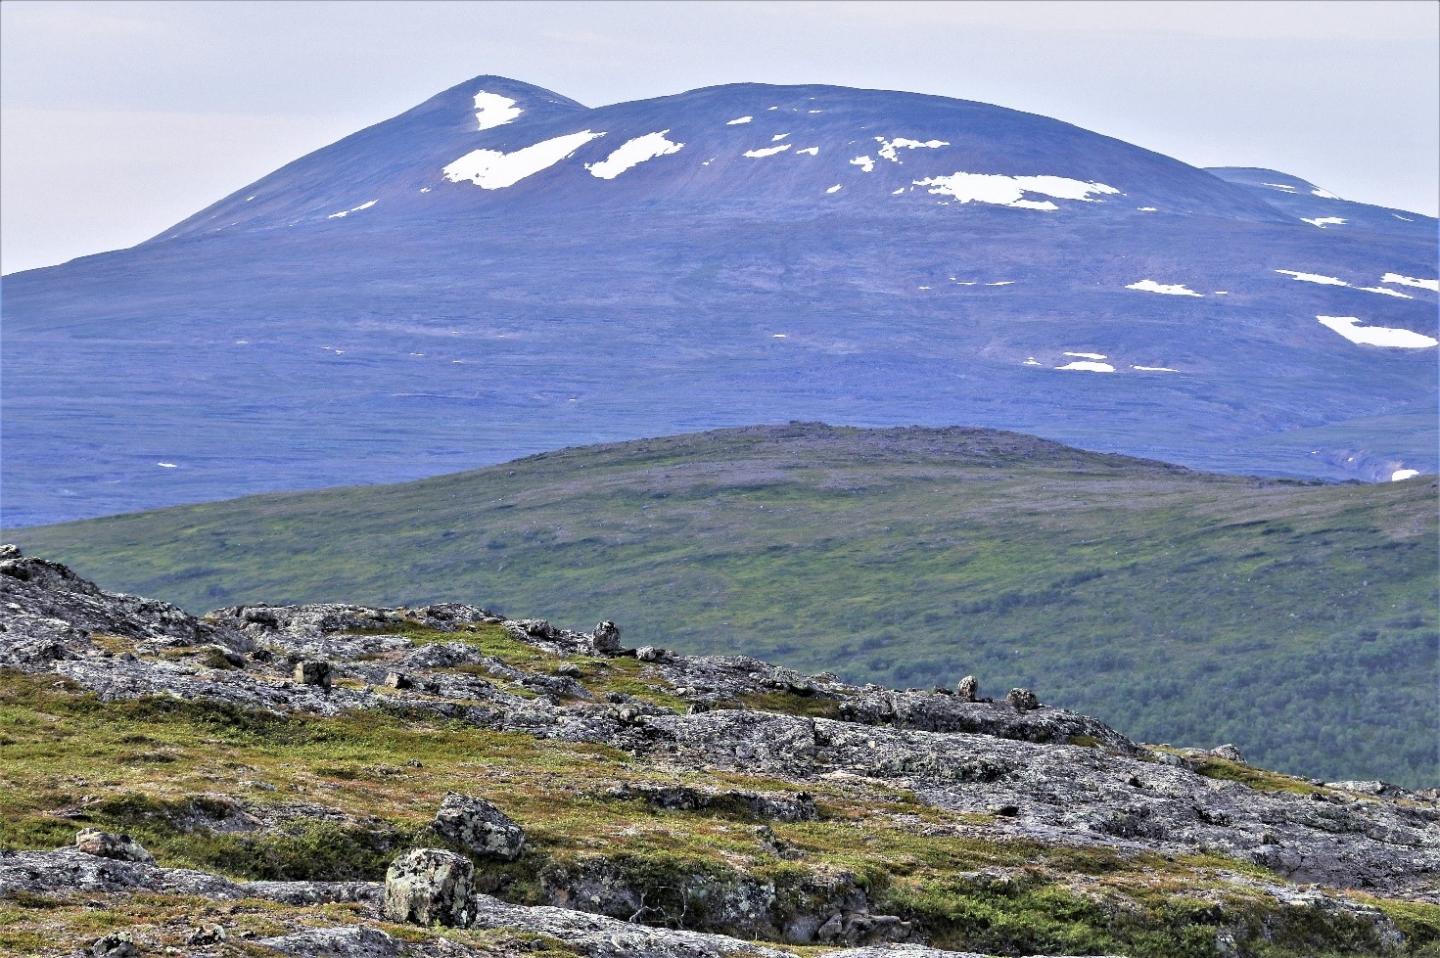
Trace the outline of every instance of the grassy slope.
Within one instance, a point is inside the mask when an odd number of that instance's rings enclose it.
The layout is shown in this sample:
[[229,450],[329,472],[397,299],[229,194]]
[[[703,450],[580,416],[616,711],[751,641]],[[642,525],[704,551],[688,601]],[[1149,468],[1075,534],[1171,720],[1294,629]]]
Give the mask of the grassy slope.
[[794,426],[702,434],[558,452],[487,469],[401,485],[266,496],[9,533],[28,551],[66,561],[108,587],[172,599],[195,610],[246,601],[338,600],[387,603],[459,598],[583,626],[606,616],[622,623],[628,642],[714,652],[744,651],[798,666],[904,686],[948,682],[973,671],[988,691],[1031,685],[1048,701],[1096,714],[1141,739],[1201,744],[1234,741],[1263,764],[1325,777],[1381,777],[1415,785],[1435,782],[1434,690],[1437,677],[1437,525],[1433,479],[1378,486],[1322,486],[1190,473],[1156,463],[1082,452],[1018,435],[967,430],[857,430]]

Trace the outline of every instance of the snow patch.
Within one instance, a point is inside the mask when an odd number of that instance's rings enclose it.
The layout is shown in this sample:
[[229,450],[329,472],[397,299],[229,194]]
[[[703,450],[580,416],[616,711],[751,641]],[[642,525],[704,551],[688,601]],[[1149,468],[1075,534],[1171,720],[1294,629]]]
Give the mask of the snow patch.
[[174,463],[161,461],[156,463],[156,466],[161,468],[170,469],[178,468],[177,464]]
[[1319,188],[1315,188],[1311,190],[1311,194],[1317,197],[1328,199],[1339,199],[1341,198],[1326,190]]
[[1411,218],[1406,217],[1392,212],[1392,216],[1397,219],[1407,222],[1413,222],[1415,221]]
[[1089,352],[1080,352],[1066,351],[1062,355],[1084,359],[1099,360],[1104,360],[1108,358],[1106,354],[1101,354]]
[[875,167],[875,161],[868,155],[854,157],[849,161],[850,165],[859,166],[864,173],[869,173],[873,171]]
[[594,177],[610,180],[643,162],[660,156],[674,154],[685,145],[671,141],[667,138],[668,130],[647,134],[632,139],[624,143],[603,160],[585,166]]
[[875,141],[880,144],[878,152],[881,157],[889,161],[898,163],[900,162],[897,151],[901,149],[935,149],[950,145],[948,141],[934,139],[927,141],[921,141],[900,137],[890,140],[880,136],[875,136]]
[[1405,329],[1375,326],[1362,326],[1358,317],[1317,316],[1318,322],[1354,343],[1390,348],[1431,348],[1440,343],[1437,339]]
[[1287,192],[1294,193],[1298,190],[1295,186],[1289,184],[1273,183],[1263,183],[1262,185]]
[[1160,294],[1195,297],[1202,297],[1204,295],[1190,289],[1185,284],[1163,284],[1150,279],[1145,279],[1125,286],[1126,289],[1149,292]]
[[828,188],[825,192],[828,194],[834,194],[842,189],[842,184],[835,184]]
[[957,172],[947,176],[931,177],[914,181],[914,185],[928,187],[931,194],[951,196],[962,203],[979,202],[1018,208],[1051,211],[1057,210],[1059,206],[1047,200],[1041,201],[1024,199],[1024,194],[1033,193],[1062,199],[1092,202],[1090,194],[1118,194],[1120,190],[1102,183],[1081,181],[1057,176],[1017,176]]
[[510,153],[481,149],[470,152],[443,168],[443,175],[452,182],[469,181],[480,188],[490,190],[508,187],[565,159],[586,143],[606,134],[586,130],[546,140]]
[[790,135],[787,131],[786,133],[782,133],[776,134],[772,136],[772,142],[778,142],[786,138]]
[[1410,277],[1388,271],[1381,279],[1382,283],[1407,286],[1429,290],[1433,292],[1440,292],[1440,279],[1429,279]]
[[482,131],[500,126],[510,122],[519,117],[524,112],[517,105],[515,100],[501,95],[479,90],[474,96],[473,100],[478,130]]
[[328,215],[327,219],[343,218],[354,212],[362,211],[371,208],[376,204],[377,200],[372,199],[347,210],[340,211]]
[[993,282],[987,282],[985,285],[993,287],[999,287],[1013,285],[1016,281],[995,281]]
[[1401,292],[1383,287],[1375,286],[1377,287],[1351,287],[1358,290],[1386,295],[1397,298],[1412,300],[1412,296]]
[[1139,371],[1152,372],[1160,372],[1175,373],[1179,370],[1169,367],[1132,365],[1132,369]]
[[1395,482],[1402,481],[1420,475],[1419,470],[1413,469],[1404,468],[1393,471],[1390,477],[1390,481]]
[[423,194],[431,192],[431,187],[422,187],[419,192]]
[[1301,218],[1302,222],[1308,223],[1322,229],[1331,225],[1344,225],[1347,221],[1344,217],[1332,217],[1305,218]]
[[727,121],[726,125],[739,125],[751,123],[754,117],[750,115],[743,116]]
[[1150,207],[1141,207],[1137,208],[1138,211],[1145,212],[1158,212],[1158,209],[1154,207]]
[[819,151],[819,147],[808,147],[806,148],[800,148],[795,151],[797,155],[806,154],[813,156],[818,156]]
[[1092,361],[1086,361],[1083,360],[1071,362],[1063,366],[1055,367],[1057,370],[1086,371],[1101,373],[1111,373],[1115,372],[1115,367],[1109,363]]
[[1032,356],[1029,356],[1023,363],[1023,365],[1032,366],[1041,366],[1042,364]]
[[1346,287],[1351,286],[1348,282],[1335,277],[1286,269],[1275,269],[1276,273],[1291,276],[1294,280],[1323,285],[1330,285]]
[[749,150],[742,154],[744,157],[753,158],[760,158],[775,155],[790,149],[791,144],[780,144],[780,145],[772,147]]

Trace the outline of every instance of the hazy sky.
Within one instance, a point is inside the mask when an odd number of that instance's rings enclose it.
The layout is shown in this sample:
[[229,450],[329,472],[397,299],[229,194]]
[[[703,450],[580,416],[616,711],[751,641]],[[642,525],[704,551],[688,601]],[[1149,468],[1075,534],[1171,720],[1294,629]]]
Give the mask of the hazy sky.
[[0,268],[6,273],[136,243],[288,161],[480,73],[500,74],[535,83],[592,105],[661,95],[724,82],[823,83],[917,91],[980,100],[1052,116],[1201,165],[1267,166],[1306,178],[1344,197],[1435,214],[1440,143],[1440,6],[1434,2],[1153,2],[839,3],[243,2],[84,2],[5,0],[0,5]]

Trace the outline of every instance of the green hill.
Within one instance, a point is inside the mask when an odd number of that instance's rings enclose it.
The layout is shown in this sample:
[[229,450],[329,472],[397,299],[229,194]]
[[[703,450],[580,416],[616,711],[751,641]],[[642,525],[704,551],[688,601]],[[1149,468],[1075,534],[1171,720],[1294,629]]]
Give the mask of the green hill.
[[655,644],[693,652],[748,653],[814,671],[903,686],[950,682],[974,672],[988,693],[1029,685],[1047,701],[1096,715],[1139,739],[1203,745],[1232,741],[1266,765],[1330,779],[1379,777],[1411,785],[1436,785],[1437,543],[1436,481],[1430,477],[1383,485],[1332,485],[1202,474],[1155,462],[1084,452],[1022,435],[971,429],[866,430],[793,423],[565,450],[471,472],[397,485],[262,496],[6,533],[29,553],[64,561],[105,586],[170,599],[196,611],[241,602],[347,601],[388,605],[454,598],[514,610],[547,609],[575,626],[610,617],[623,625],[630,645]]

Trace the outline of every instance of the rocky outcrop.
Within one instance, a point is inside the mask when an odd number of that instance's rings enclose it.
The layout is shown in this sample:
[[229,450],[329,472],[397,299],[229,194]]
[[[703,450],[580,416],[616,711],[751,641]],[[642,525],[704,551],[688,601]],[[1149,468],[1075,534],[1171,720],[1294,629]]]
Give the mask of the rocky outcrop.
[[[578,633],[538,619],[506,619],[470,604],[381,609],[345,605],[243,606],[196,618],[163,603],[106,593],[64,567],[0,549],[0,666],[40,677],[46,688],[89,690],[102,701],[215,702],[222,723],[262,713],[321,716],[373,713],[445,727],[475,727],[588,751],[608,773],[580,793],[586,803],[625,803],[663,828],[698,829],[769,863],[763,869],[730,863],[723,849],[710,863],[669,870],[591,840],[536,830],[494,788],[489,791],[516,819],[477,795],[442,792],[465,784],[456,777],[425,798],[435,818],[399,826],[332,809],[320,794],[195,795],[151,801],[143,825],[217,836],[289,834],[308,822],[385,834],[376,847],[387,856],[409,844],[450,844],[398,853],[384,881],[236,881],[201,871],[162,867],[121,830],[142,824],[92,817],[92,800],[78,791],[52,814],[105,828],[81,831],[73,848],[0,852],[0,895],[192,896],[222,902],[256,897],[293,908],[346,902],[358,923],[344,928],[294,927],[261,943],[284,954],[466,954],[447,939],[394,937],[365,923],[385,919],[430,927],[508,928],[553,937],[581,955],[687,956],[779,954],[761,941],[852,947],[859,956],[942,954],[923,947],[935,930],[844,867],[816,862],[806,831],[878,814],[914,833],[1084,853],[1095,848],[1162,861],[1203,856],[1236,863],[1224,880],[1243,890],[1245,912],[1218,896],[1207,919],[1218,954],[1247,957],[1290,928],[1318,927],[1318,943],[1360,941],[1375,954],[1405,954],[1407,932],[1353,890],[1440,904],[1440,805],[1434,796],[1376,782],[1315,783],[1254,769],[1233,749],[1146,748],[1093,718],[1044,705],[1034,693],[1016,688],[1001,703],[983,699],[973,676],[950,690],[888,690],[778,667],[744,656],[694,657],[655,648],[629,653],[612,622]],[[575,793],[564,775],[542,772],[525,787]],[[988,895],[1015,879],[975,879]],[[186,945],[200,953],[219,947],[217,938]],[[404,767],[374,773],[398,783]],[[479,895],[479,888],[529,905]]]

